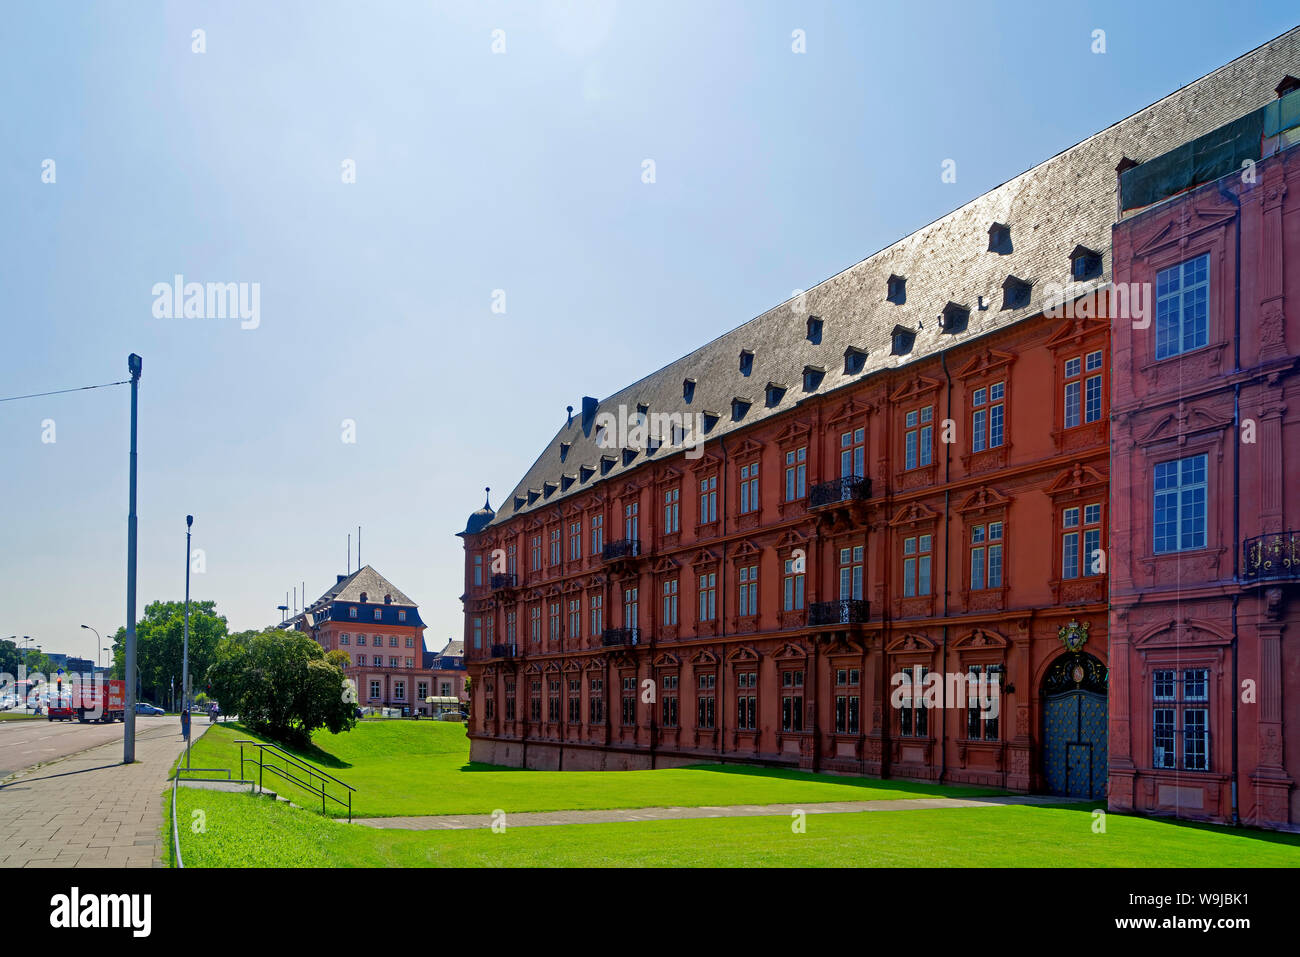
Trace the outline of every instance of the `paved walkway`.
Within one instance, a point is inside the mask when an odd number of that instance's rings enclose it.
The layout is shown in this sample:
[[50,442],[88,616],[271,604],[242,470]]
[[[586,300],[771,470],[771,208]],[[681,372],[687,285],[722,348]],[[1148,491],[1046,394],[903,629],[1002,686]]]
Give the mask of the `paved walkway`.
[[[0,867],[162,867],[163,847],[161,830],[163,791],[168,788],[170,767],[185,745],[175,728],[142,727],[136,737],[136,763],[129,765],[121,764],[122,740],[100,745],[67,757],[22,771],[0,783]],[[194,722],[195,740],[208,726]]]
[[[1038,795],[1013,795],[973,798],[927,798],[785,804],[583,810],[508,813],[504,817],[508,827],[631,822],[701,818],[768,816],[787,816],[797,810],[812,814],[869,812],[932,809],[982,808],[1015,805],[1046,805],[1076,802],[1080,799]],[[441,815],[435,816],[355,818],[354,823],[374,828],[417,830],[489,828],[494,823],[491,815]]]

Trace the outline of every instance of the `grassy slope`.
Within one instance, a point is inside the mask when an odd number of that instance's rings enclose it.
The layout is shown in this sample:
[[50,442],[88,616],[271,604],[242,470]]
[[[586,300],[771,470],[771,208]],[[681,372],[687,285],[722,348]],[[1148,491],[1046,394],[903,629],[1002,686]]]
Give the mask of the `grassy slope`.
[[[992,789],[962,788],[745,767],[704,765],[690,768],[618,772],[530,771],[467,763],[468,746],[463,726],[453,722],[362,722],[352,731],[339,735],[317,732],[312,749],[301,757],[357,789],[353,796],[354,816],[389,816],[558,810],[867,800],[941,795],[958,796],[999,793]],[[235,739],[256,737],[238,726],[213,726],[192,748],[192,766],[231,768],[238,773],[239,751]],[[269,774],[264,785],[306,807],[319,806],[319,799]],[[246,774],[256,776],[256,766],[246,766]],[[331,814],[341,813],[331,803]]]
[[204,834],[181,827],[182,852],[187,867],[542,866],[937,866],[950,867],[1035,866],[1300,867],[1300,836],[1183,825],[1167,821],[1109,814],[1106,834],[1094,834],[1090,806],[1018,807],[808,815],[806,834],[794,834],[786,816],[516,828],[497,834],[487,830],[443,831],[380,831],[328,820],[261,797],[181,788],[177,809],[183,826],[199,808],[207,818]]

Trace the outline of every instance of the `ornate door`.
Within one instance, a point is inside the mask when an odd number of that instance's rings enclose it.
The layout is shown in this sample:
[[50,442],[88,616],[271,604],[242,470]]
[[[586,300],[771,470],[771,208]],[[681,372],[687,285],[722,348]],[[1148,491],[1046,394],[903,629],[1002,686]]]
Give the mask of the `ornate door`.
[[1044,681],[1044,773],[1050,793],[1090,799],[1105,798],[1107,777],[1107,669],[1095,658],[1085,653],[1067,653],[1053,663]]

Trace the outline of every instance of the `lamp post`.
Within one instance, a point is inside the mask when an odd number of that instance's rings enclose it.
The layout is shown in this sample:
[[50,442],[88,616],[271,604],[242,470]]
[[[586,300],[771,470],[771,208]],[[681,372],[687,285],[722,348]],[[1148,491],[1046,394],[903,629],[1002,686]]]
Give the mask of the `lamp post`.
[[133,763],[135,759],[136,703],[137,663],[136,658],[136,592],[137,536],[138,519],[136,510],[137,488],[137,453],[138,387],[142,372],[142,358],[133,352],[128,358],[131,388],[128,536],[127,549],[127,616],[125,642],[125,699],[123,763]]
[[190,768],[190,757],[191,723],[188,665],[188,643],[189,629],[191,530],[194,516],[186,515],[186,548],[185,601],[183,651],[182,698],[182,728],[186,743],[186,769]]
[[[28,689],[28,693],[23,695],[23,707],[24,713],[29,712],[28,698],[30,694],[31,686],[29,682]],[[30,645],[35,639],[30,636],[23,636],[23,640],[22,644],[25,646]],[[30,648],[24,648],[24,657],[28,650],[35,650],[40,651],[41,645],[35,645]]]
[[[91,630],[96,636],[98,645],[102,644],[102,638],[97,630],[92,627],[85,624],[80,625],[81,629]],[[102,646],[97,652],[97,665],[102,661],[101,654],[102,656]]]

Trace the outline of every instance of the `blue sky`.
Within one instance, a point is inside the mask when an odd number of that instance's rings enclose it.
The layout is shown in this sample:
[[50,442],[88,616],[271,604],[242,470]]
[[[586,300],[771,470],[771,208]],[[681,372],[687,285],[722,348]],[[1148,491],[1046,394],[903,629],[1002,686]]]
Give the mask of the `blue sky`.
[[[431,648],[460,633],[461,527],[490,484],[499,503],[584,394],[605,396],[1296,24],[1293,4],[1127,3],[610,3],[131,3],[44,2],[7,8],[0,29],[0,238],[0,397],[125,379],[127,353],[141,353],[139,604],[184,595],[184,515],[192,512],[207,568],[191,585],[241,629],[276,622],[285,592],[304,580],[314,598],[346,567],[347,534],[364,525],[363,557],[421,604]],[[106,634],[124,623],[129,391],[122,387],[0,404],[0,637],[31,635],[48,651],[94,654],[86,623]],[[156,318],[152,288],[179,273],[188,281],[260,284],[259,326],[244,330],[236,318]],[[940,182],[941,162],[957,161],[957,183]],[[1091,53],[1093,30],[1106,31],[1106,53]],[[792,53],[792,31],[805,31],[806,53]],[[642,183],[643,160],[655,161],[655,183]],[[356,183],[341,182],[344,161],[355,161]],[[41,182],[44,160],[54,159],[55,182]],[[505,314],[491,311],[496,289],[505,290]],[[343,442],[343,420],[355,421],[355,443]],[[493,53],[493,30],[504,31],[505,53]],[[205,52],[193,52],[193,30],[204,30]]]

